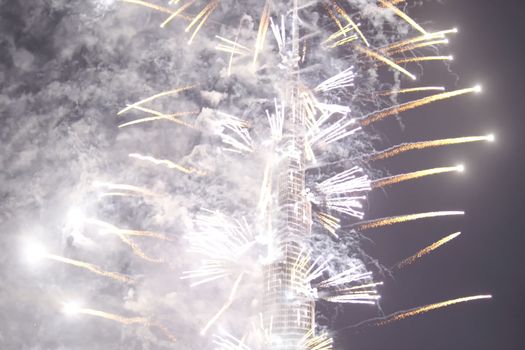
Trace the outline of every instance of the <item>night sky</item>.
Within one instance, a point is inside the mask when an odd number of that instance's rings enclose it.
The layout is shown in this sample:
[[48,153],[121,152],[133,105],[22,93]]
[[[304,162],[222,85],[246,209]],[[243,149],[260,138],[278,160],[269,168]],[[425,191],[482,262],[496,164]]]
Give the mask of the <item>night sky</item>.
[[[359,306],[346,307],[335,319],[336,341],[340,349],[362,350],[525,349],[525,277],[522,271],[525,241],[521,223],[523,208],[523,170],[525,96],[523,92],[525,39],[524,4],[519,0],[447,0],[443,1],[424,1],[410,12],[430,29],[459,28],[448,49],[455,57],[450,70],[427,70],[422,82],[445,81],[448,86],[462,87],[483,84],[483,92],[404,113],[401,126],[394,118],[378,125],[376,130],[392,145],[403,142],[494,133],[497,142],[469,144],[409,153],[376,165],[394,174],[433,167],[465,164],[466,170],[463,175],[438,176],[392,187],[386,192],[376,191],[371,196],[368,218],[438,210],[466,210],[466,216],[413,223],[367,232],[370,241],[364,243],[365,251],[388,267],[452,232],[462,231],[459,238],[417,263],[385,279],[382,306],[384,314],[468,295],[492,294],[494,299],[459,305],[381,327],[343,328],[372,316],[369,309]],[[93,157],[101,143],[105,153],[96,156],[102,159],[110,152],[105,146],[115,143],[134,144],[130,139],[115,137],[115,124],[98,109],[115,110],[129,93],[135,98],[141,96],[139,89],[125,92],[126,84],[141,85],[141,77],[129,73],[144,68],[142,63],[154,57],[140,57],[141,64],[120,61],[113,66],[106,62],[120,55],[90,50],[90,41],[102,39],[75,31],[75,23],[64,23],[63,15],[75,7],[66,1],[52,0],[34,2],[41,11],[29,11],[29,5],[12,0],[0,0],[0,201],[0,319],[0,350],[67,350],[68,336],[39,328],[51,311],[37,306],[39,317],[32,316],[30,301],[47,281],[37,280],[38,286],[24,290],[31,280],[12,271],[24,271],[18,262],[17,233],[34,227],[27,215],[41,222],[45,229],[57,229],[51,224],[66,210],[63,202],[52,208],[47,203],[58,203],[55,197],[41,190],[68,181],[64,166],[83,181],[90,169],[106,165],[109,173],[122,170],[123,165],[107,164]],[[152,133],[146,136],[155,149],[183,156],[190,150],[184,148],[192,136],[179,132],[175,146],[169,145],[171,139],[164,134],[157,140]],[[101,98],[104,93],[91,90],[84,80],[107,84],[110,94],[103,105],[91,105],[90,101]],[[177,85],[176,77],[168,76],[153,87],[158,91],[167,85]],[[83,66],[102,67],[106,75],[79,72]],[[68,147],[89,149],[81,156],[72,159],[67,151]],[[69,80],[79,81],[70,95],[63,83]],[[143,349],[139,343],[123,343],[126,349]],[[106,37],[103,45],[126,45]],[[87,52],[77,52],[76,34]],[[191,70],[191,62],[177,61],[182,69]],[[80,139],[97,139],[98,145],[81,143]],[[168,214],[178,205],[174,203],[163,205]],[[49,166],[58,169],[56,173],[38,171]],[[106,337],[115,342],[110,349],[118,349],[119,338]],[[157,345],[152,340],[148,349],[168,349]],[[115,253],[110,259],[121,262],[121,257]],[[115,71],[117,66],[126,66],[126,71]],[[63,8],[64,12],[46,10],[50,8]],[[29,118],[28,114],[37,114],[42,119]],[[48,142],[50,138],[59,139],[55,145]],[[79,3],[76,14],[81,13],[83,5]],[[111,20],[104,16],[103,23],[107,25]],[[38,153],[41,148],[50,154]],[[60,325],[54,316],[53,325]],[[62,96],[77,96],[70,100]],[[12,337],[33,339],[24,341]]]

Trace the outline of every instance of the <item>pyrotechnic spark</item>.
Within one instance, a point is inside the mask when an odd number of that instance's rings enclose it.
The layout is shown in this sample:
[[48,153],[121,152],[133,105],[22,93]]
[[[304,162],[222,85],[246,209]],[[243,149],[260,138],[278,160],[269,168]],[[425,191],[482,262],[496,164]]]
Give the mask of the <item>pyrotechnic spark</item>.
[[333,340],[328,334],[324,333],[317,335],[313,335],[313,331],[309,331],[303,338],[298,345],[300,349],[313,350],[332,350]]
[[394,106],[375,113],[369,115],[360,120],[361,125],[366,126],[390,116],[394,115],[435,102],[466,94],[473,93],[479,93],[481,90],[480,86],[475,86],[475,87],[452,91],[438,94],[413,101]]
[[233,284],[231,291],[226,303],[223,306],[208,322],[205,326],[201,331],[201,335],[205,335],[208,330],[224,313],[231,305],[235,299],[236,297],[237,291],[242,280],[244,273],[240,273],[239,275]]
[[118,0],[120,1],[128,3],[135,4],[149,8],[165,13],[170,14],[172,14],[173,11],[171,9],[154,4],[149,2],[138,0]]
[[453,216],[462,215],[466,214],[462,211],[441,211],[439,212],[431,212],[414,214],[399,216],[390,217],[372,220],[368,221],[355,225],[357,230],[365,230],[369,229],[382,227],[405,222],[418,220],[428,218],[440,217],[445,216]]
[[340,223],[340,219],[331,215],[330,215],[326,213],[318,212],[317,211],[316,216],[321,225],[337,239],[339,238],[339,237],[336,232],[341,227]]
[[253,67],[256,67],[258,57],[260,53],[263,49],[265,40],[270,23],[270,1],[266,1],[265,5],[262,12],[257,36],[255,45],[253,61]]
[[431,86],[427,87],[418,87],[414,88],[398,89],[386,91],[382,91],[378,93],[378,95],[383,96],[398,94],[413,93],[417,92],[436,91],[445,91],[445,87],[434,87]]
[[41,257],[51,260],[64,263],[66,264],[84,269],[101,276],[110,278],[117,281],[128,283],[132,283],[135,281],[130,277],[114,272],[106,271],[97,266],[93,264],[71,259],[57,255],[53,254],[46,254]]
[[374,324],[378,326],[383,326],[393,322],[416,316],[431,311],[442,308],[445,308],[456,304],[479,300],[487,299],[491,299],[493,297],[490,295],[481,295],[477,296],[465,297],[442,302],[428,305],[421,307],[415,308],[407,311],[401,312],[396,313],[381,320]]
[[407,143],[395,146],[372,156],[371,159],[374,160],[380,160],[389,158],[400,154],[406,152],[413,150],[420,150],[428,148],[432,148],[450,145],[486,141],[492,142],[494,139],[494,135],[488,135],[486,136],[479,136],[465,137],[453,138],[429,141],[425,141],[412,143]]
[[195,37],[207,20],[219,5],[220,0],[213,0],[205,6],[193,19],[184,31],[189,32],[193,26],[199,22],[199,23],[195,28],[188,42],[188,46],[192,43]]
[[148,102],[150,102],[156,99],[167,96],[174,95],[187,90],[194,88],[196,85],[189,85],[172,90],[159,93],[139,101],[130,105],[129,105],[117,113],[117,115],[121,115],[129,111],[130,110]]
[[176,17],[180,15],[196,1],[193,0],[191,1],[190,1],[180,7],[175,11],[162,23],[161,23],[160,27],[163,28]]
[[399,59],[395,60],[396,65],[397,64],[410,63],[418,62],[431,61],[451,61],[453,60],[453,56],[426,56],[422,57],[415,57],[411,58]]
[[447,30],[431,33],[429,33],[419,36],[391,44],[383,48],[382,51],[389,51],[393,50],[398,49],[405,46],[409,46],[412,44],[419,43],[423,41],[427,41],[435,39],[445,39],[447,34],[457,33],[457,29],[453,29]]
[[213,336],[213,343],[219,347],[219,350],[250,350],[250,348],[245,344],[243,339],[239,339],[228,333],[223,330],[220,335],[215,333]]
[[401,269],[415,262],[415,261],[432,252],[444,245],[461,235],[461,232],[457,232],[446,237],[440,240],[421,250],[414,255],[402,261],[395,266],[399,269]]
[[404,20],[408,23],[415,29],[423,34],[427,34],[427,32],[416,22],[402,11],[400,10],[396,7],[391,2],[384,0],[378,0],[378,1],[383,7],[391,9],[398,16]]
[[390,59],[377,53],[372,50],[360,46],[356,46],[357,50],[367,55],[367,56],[377,60],[383,63],[400,72],[409,77],[413,80],[417,79],[415,75],[411,73]]
[[465,168],[461,165],[457,166],[449,167],[443,167],[430,169],[408,173],[389,177],[373,181],[372,184],[372,188],[380,188],[395,184],[402,182],[420,178],[423,177],[439,174],[451,172],[463,172]]
[[184,173],[188,174],[201,173],[193,169],[185,167],[175,163],[169,160],[161,159],[157,159],[153,157],[149,156],[145,156],[137,153],[133,153],[128,155],[131,159],[132,158],[144,161],[150,162],[156,165],[162,165],[170,169],[175,169]]
[[407,51],[413,51],[417,49],[432,46],[442,45],[446,45],[450,43],[448,39],[440,39],[438,40],[434,40],[426,42],[407,45],[393,50],[389,50],[388,53],[391,55],[403,53]]
[[172,341],[176,341],[176,337],[164,326],[145,317],[126,317],[119,315],[98,310],[88,308],[80,307],[73,303],[63,303],[63,311],[67,314],[81,314],[93,316],[116,322],[125,325],[140,325],[146,327],[156,328],[160,330],[168,339]]
[[172,122],[191,128],[196,128],[191,124],[187,123],[177,118],[178,117],[188,115],[195,115],[201,113],[198,111],[188,111],[186,112],[181,112],[170,114],[162,114],[151,117],[142,118],[138,119],[118,125],[119,128],[150,122],[156,121],[165,120]]
[[353,82],[355,76],[353,72],[353,67],[350,67],[345,70],[319,84],[315,89],[315,91],[322,92],[327,92],[331,90],[344,88],[353,86]]

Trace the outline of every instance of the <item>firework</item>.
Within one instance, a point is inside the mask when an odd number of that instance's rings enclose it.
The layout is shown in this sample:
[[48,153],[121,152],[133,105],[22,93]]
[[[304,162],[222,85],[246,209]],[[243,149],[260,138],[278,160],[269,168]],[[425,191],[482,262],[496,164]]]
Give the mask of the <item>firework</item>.
[[[160,12],[159,26],[165,31],[176,30],[173,20],[184,19],[184,44],[196,44],[189,49],[195,59],[202,57],[210,71],[182,72],[176,86],[126,105],[116,114],[121,117],[138,114],[119,123],[119,129],[150,123],[167,122],[184,126],[207,144],[178,160],[171,152],[167,160],[137,153],[128,153],[130,159],[152,167],[147,170],[174,169],[181,182],[164,188],[177,188],[177,193],[158,194],[145,188],[124,183],[96,182],[103,196],[138,196],[148,198],[148,206],[168,196],[177,196],[184,213],[185,232],[181,242],[191,260],[177,278],[198,295],[209,289],[225,291],[225,295],[210,298],[205,321],[197,326],[202,336],[217,330],[210,340],[220,350],[307,350],[328,350],[333,348],[333,339],[327,334],[317,332],[315,321],[315,301],[348,304],[364,304],[378,307],[382,282],[377,282],[373,267],[367,266],[359,256],[358,237],[362,231],[431,218],[463,215],[464,211],[438,211],[364,220],[369,191],[433,175],[464,171],[464,166],[443,167],[410,172],[373,180],[372,161],[387,159],[409,151],[458,144],[494,140],[493,136],[461,137],[401,144],[380,152],[370,151],[376,140],[371,125],[384,119],[428,104],[482,91],[480,86],[450,91],[443,86],[404,86],[417,78],[411,70],[412,63],[451,61],[454,57],[437,51],[437,46],[447,44],[455,29],[430,32],[398,7],[404,0],[339,2],[335,0],[301,2],[297,0],[253,2],[254,8],[226,8],[229,3],[218,0],[173,0],[165,7],[147,1],[121,0]],[[177,266],[165,259],[166,254],[150,255],[149,240],[164,244],[175,240],[171,235],[147,230],[124,229],[101,220],[81,217],[74,226],[93,225],[102,234],[113,235],[130,248],[130,256],[147,263],[166,264],[175,270]],[[157,328],[169,339],[175,340],[167,328],[147,317],[128,317],[88,308],[66,305],[66,311],[110,320],[121,324]],[[460,303],[489,298],[486,294],[427,305],[374,320],[381,325]],[[132,283],[132,277],[104,270],[96,265],[44,252],[39,256],[121,282]],[[401,269],[456,238],[458,232],[432,244],[396,265]],[[243,320],[228,318],[237,305],[254,305],[254,311]],[[237,172],[248,173],[262,171],[253,180],[235,184]],[[164,112],[165,105],[174,98],[179,105],[199,107]],[[206,173],[192,164],[205,164],[208,159],[215,161],[217,171]],[[415,99],[399,103],[398,96],[415,93]],[[203,209],[197,200],[216,206],[217,210]],[[259,284],[256,292],[243,293],[243,288],[252,288],[254,281]],[[224,324],[235,326],[231,334],[222,329]],[[197,35],[205,35],[212,40],[196,41]],[[203,190],[191,186],[191,181],[197,181]],[[203,87],[202,94],[192,93],[199,86]],[[217,199],[216,188],[225,198]],[[215,67],[223,61],[225,69]],[[226,288],[212,287],[218,282]]]
[[458,232],[446,237],[440,240],[421,250],[414,255],[402,261],[395,266],[399,269],[401,269],[413,263],[424,256],[432,252],[456,238],[462,233]]

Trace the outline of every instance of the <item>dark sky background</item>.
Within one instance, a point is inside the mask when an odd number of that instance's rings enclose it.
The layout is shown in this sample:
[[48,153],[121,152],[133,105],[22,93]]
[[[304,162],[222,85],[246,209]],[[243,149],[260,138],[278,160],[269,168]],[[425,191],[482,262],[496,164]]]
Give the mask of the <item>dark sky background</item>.
[[[383,291],[383,311],[387,313],[468,295],[493,294],[493,300],[460,305],[382,327],[341,330],[336,338],[341,349],[363,350],[462,349],[491,350],[496,349],[515,350],[525,349],[525,277],[523,273],[525,233],[522,229],[524,202],[523,177],[525,116],[524,72],[525,32],[525,4],[519,0],[449,0],[442,3],[430,2],[412,12],[415,18],[429,18],[430,28],[440,29],[458,26],[460,31],[449,47],[456,58],[451,67],[459,76],[457,83],[460,87],[482,84],[485,91],[480,95],[468,96],[405,114],[403,118],[405,129],[401,132],[399,126],[392,120],[377,126],[392,144],[408,141],[494,133],[497,141],[492,144],[483,143],[457,146],[407,154],[379,165],[394,173],[464,163],[467,171],[462,175],[440,176],[395,186],[386,193],[372,194],[370,218],[436,210],[466,210],[466,217],[403,225],[370,232],[369,236],[375,242],[364,245],[367,251],[387,265],[392,265],[423,247],[451,233],[461,230],[463,235],[437,252],[387,279]],[[38,59],[30,65],[37,65],[53,56],[53,47],[44,39],[57,33],[33,31],[28,37],[13,3],[5,0],[1,3],[3,36],[12,38]],[[338,318],[338,327],[358,322],[367,311],[352,306]],[[5,46],[0,46],[1,69],[13,69]],[[422,78],[431,81],[444,73],[430,71]],[[52,28],[53,19],[41,17],[45,31]],[[0,71],[0,85],[12,73]],[[21,87],[31,92],[31,84]],[[5,329],[0,335],[10,337]],[[451,75],[446,78],[453,81],[457,78]],[[7,7],[13,12],[6,17]],[[2,153],[9,148],[2,144]],[[0,115],[0,135],[3,123]],[[12,216],[0,214],[0,219]],[[1,249],[10,249],[6,244]]]
[[389,189],[387,196],[376,193],[372,199],[372,217],[445,208],[466,210],[465,218],[402,226],[370,233],[376,244],[371,248],[375,255],[394,263],[402,256],[407,256],[436,240],[460,229],[464,235],[438,252],[396,274],[383,293],[385,313],[466,295],[489,293],[495,297],[491,301],[461,305],[389,325],[355,333],[350,330],[343,331],[345,349],[428,349],[525,349],[525,281],[523,271],[523,244],[524,176],[524,82],[525,22],[522,18],[525,4],[517,0],[449,0],[443,4],[428,3],[412,12],[416,18],[427,18],[441,27],[459,26],[459,35],[452,40],[451,49],[455,57],[451,70],[459,73],[459,86],[480,82],[485,89],[482,95],[459,99],[405,114],[405,134],[396,136],[394,123],[383,126],[392,141],[430,139],[437,135],[485,134],[492,130],[497,136],[497,143],[461,146],[412,154],[390,161],[387,166],[394,173],[428,164],[439,165],[462,160],[468,169],[463,175],[403,184]]

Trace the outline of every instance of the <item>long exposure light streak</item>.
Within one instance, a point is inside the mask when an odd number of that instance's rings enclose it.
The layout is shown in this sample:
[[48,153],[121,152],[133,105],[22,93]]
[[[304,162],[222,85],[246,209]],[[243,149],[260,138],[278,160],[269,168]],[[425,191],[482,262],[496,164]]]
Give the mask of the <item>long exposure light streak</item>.
[[378,0],[379,4],[380,4],[384,7],[392,10],[398,16],[404,20],[408,23],[415,29],[423,34],[427,34],[427,32],[416,22],[405,13],[396,7],[390,2],[386,0]]
[[145,327],[149,327],[158,329],[171,341],[176,341],[176,337],[168,330],[168,328],[156,322],[152,321],[146,317],[126,317],[119,315],[99,310],[81,307],[75,304],[76,303],[63,303],[63,312],[67,314],[82,314],[101,318],[119,323],[125,325],[140,325]]
[[379,92],[378,95],[383,96],[385,96],[399,94],[414,93],[418,92],[437,91],[445,91],[445,87],[434,87],[431,86],[427,87],[417,87],[415,88],[397,89]]
[[461,232],[457,232],[441,239],[440,240],[421,250],[417,253],[410,257],[405,259],[397,264],[395,268],[400,269],[412,264],[423,257],[423,256],[427,255],[461,235]]
[[142,161],[146,161],[152,163],[156,165],[161,165],[166,167],[170,169],[175,169],[184,173],[189,174],[195,173],[196,171],[190,168],[185,167],[175,163],[169,160],[161,159],[157,159],[153,157],[149,156],[145,156],[137,153],[132,153],[128,155],[131,158],[137,159]]
[[475,87],[457,90],[438,94],[413,101],[394,106],[375,113],[369,115],[360,120],[361,125],[366,126],[390,116],[396,115],[400,113],[429,104],[435,102],[466,94],[473,93],[477,93],[481,92],[481,86],[475,86]]
[[493,142],[495,139],[494,135],[490,135],[453,138],[444,139],[401,144],[380,152],[372,156],[370,160],[380,160],[390,158],[409,151],[416,150],[423,150],[423,149],[440,147],[444,146],[484,141]]
[[453,172],[463,172],[465,168],[461,165],[457,166],[449,167],[443,167],[424,170],[403,174],[393,176],[373,181],[371,184],[372,188],[380,188],[406,181],[417,179],[423,177],[439,174]]
[[480,300],[490,299],[493,297],[490,295],[479,295],[477,296],[465,297],[446,301],[432,304],[421,307],[416,308],[406,311],[396,313],[382,320],[379,320],[375,325],[379,326],[383,326],[391,323],[397,321],[412,317],[435,310],[448,307],[457,304]]
[[121,115],[136,107],[159,98],[167,96],[174,95],[187,90],[191,89],[195,87],[195,85],[190,85],[167,91],[156,94],[139,101],[127,106],[123,109],[118,112],[117,115]]
[[413,80],[415,80],[418,78],[416,76],[408,71],[404,68],[400,66],[395,62],[388,58],[379,54],[379,53],[375,52],[372,50],[360,46],[356,46],[357,50],[358,50],[363,53],[369,57],[379,61],[385,64],[398,71],[407,76]]
[[376,228],[412,221],[428,218],[432,218],[446,216],[456,216],[466,214],[462,211],[440,211],[438,212],[432,212],[413,214],[383,218],[364,222],[359,224],[355,226],[357,230],[364,230]]
[[196,15],[184,31],[189,32],[194,25],[198,23],[193,32],[189,40],[188,41],[188,45],[191,45],[193,41],[197,34],[208,19],[215,10],[219,4],[220,0],[213,0],[208,4],[199,12],[197,16]]

